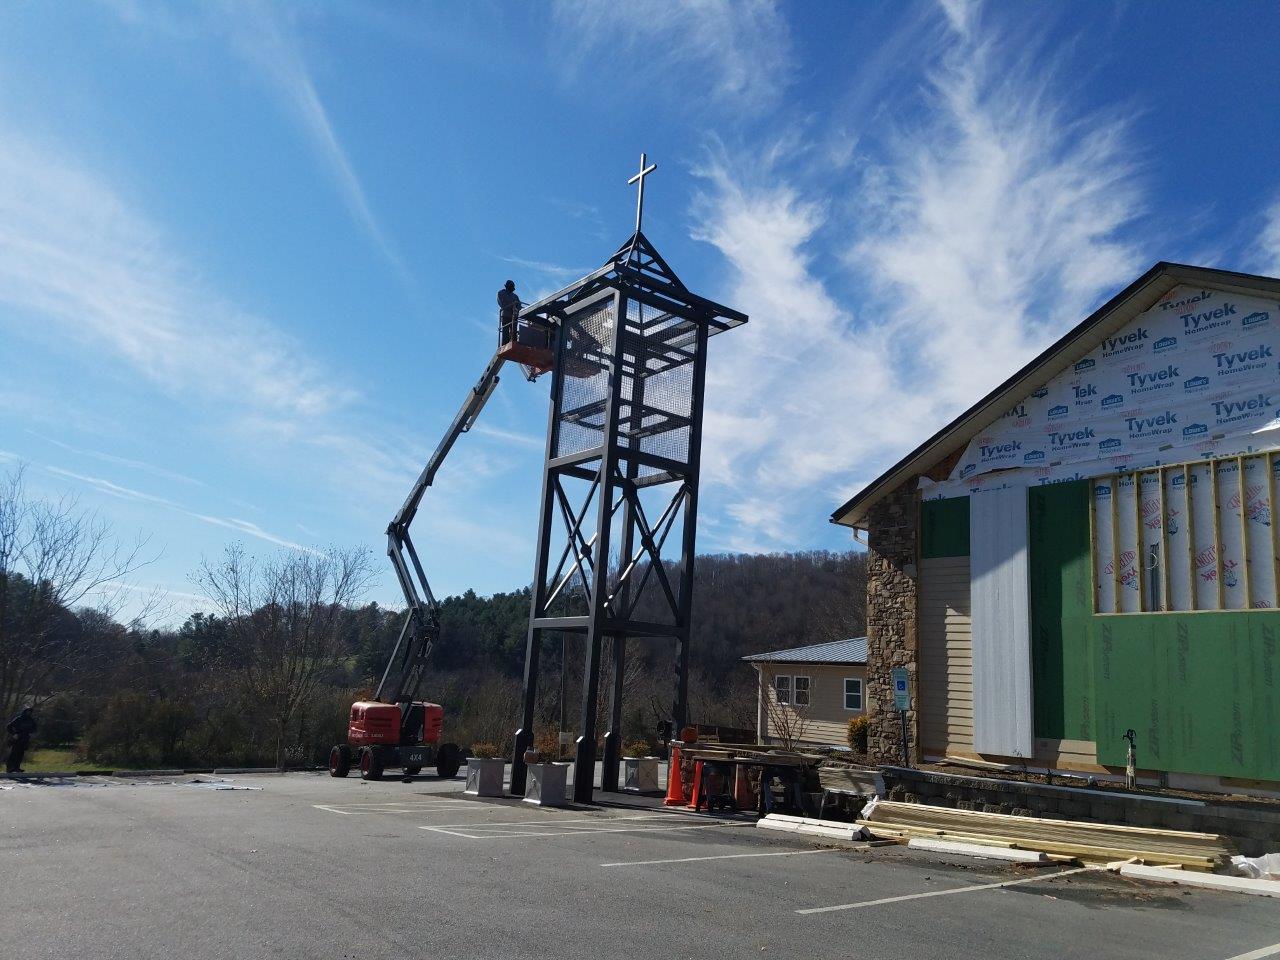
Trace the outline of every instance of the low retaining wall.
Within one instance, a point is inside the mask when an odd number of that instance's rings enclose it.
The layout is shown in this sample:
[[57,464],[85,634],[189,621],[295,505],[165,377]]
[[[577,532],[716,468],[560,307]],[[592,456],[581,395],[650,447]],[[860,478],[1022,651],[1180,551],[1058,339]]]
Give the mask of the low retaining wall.
[[1222,834],[1234,840],[1242,853],[1251,856],[1280,851],[1280,805],[1252,804],[1226,804],[1171,797],[1160,797],[979,777],[945,774],[891,766],[881,767],[889,799],[989,812]]

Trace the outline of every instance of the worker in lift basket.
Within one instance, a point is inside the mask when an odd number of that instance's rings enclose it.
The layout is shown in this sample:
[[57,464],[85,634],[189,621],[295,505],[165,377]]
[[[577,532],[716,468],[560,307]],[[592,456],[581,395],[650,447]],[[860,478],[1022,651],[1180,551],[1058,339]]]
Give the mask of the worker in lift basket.
[[516,319],[522,304],[515,292],[515,281],[507,280],[502,288],[497,292],[497,300],[499,307],[500,329],[500,346],[514,341],[516,332]]
[[21,765],[32,736],[36,731],[37,724],[31,707],[26,707],[5,726],[9,739],[9,749],[6,761],[6,773],[23,773]]

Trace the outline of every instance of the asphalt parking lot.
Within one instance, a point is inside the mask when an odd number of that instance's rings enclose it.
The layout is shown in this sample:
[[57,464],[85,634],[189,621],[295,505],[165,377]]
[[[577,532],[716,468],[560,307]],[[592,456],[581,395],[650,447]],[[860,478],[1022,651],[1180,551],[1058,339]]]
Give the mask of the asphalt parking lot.
[[41,784],[0,782],[1,942],[12,957],[231,958],[595,958],[623,954],[635,958],[786,956],[790,958],[1017,957],[1254,960],[1280,954],[1280,910],[1274,900],[1145,884],[1096,871],[1031,868],[923,854],[898,847],[836,848],[756,830],[747,819],[711,818],[644,803],[550,810],[512,800],[486,801],[463,796],[463,780],[365,783],[317,773],[135,780],[84,778]]

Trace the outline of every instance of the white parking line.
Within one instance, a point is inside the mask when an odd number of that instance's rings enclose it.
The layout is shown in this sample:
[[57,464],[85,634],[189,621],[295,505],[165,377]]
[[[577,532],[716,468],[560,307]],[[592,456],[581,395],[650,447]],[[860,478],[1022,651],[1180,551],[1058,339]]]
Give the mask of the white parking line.
[[747,858],[789,856],[819,854],[840,852],[831,848],[775,852],[753,853],[680,858],[638,861],[602,863],[600,867],[612,867],[684,863],[702,861]]
[[456,810],[458,804],[467,804],[467,801],[455,800],[443,800],[439,801],[365,804],[356,803],[346,804],[313,804],[314,808],[332,813],[344,815],[366,815],[378,813],[423,813]]
[[1227,960],[1262,960],[1269,957],[1280,955],[1280,943],[1252,951],[1234,956]]
[[1105,869],[1101,866],[1088,866],[1061,871],[1054,873],[1000,882],[966,886],[949,889],[932,891],[886,898],[876,900],[796,910],[797,914],[808,915],[847,910],[925,898],[967,893],[1047,880],[1052,878]]
[[[709,828],[723,825],[718,821],[687,825],[672,825],[656,822],[671,819],[669,813],[652,816],[560,819],[547,818],[531,821],[519,821],[476,824],[419,825],[419,829],[475,840],[522,837],[565,837],[604,833],[641,832],[669,832]],[[511,829],[521,827],[538,827],[555,828],[547,830],[531,830]],[[634,826],[616,826],[619,824],[638,824]]]

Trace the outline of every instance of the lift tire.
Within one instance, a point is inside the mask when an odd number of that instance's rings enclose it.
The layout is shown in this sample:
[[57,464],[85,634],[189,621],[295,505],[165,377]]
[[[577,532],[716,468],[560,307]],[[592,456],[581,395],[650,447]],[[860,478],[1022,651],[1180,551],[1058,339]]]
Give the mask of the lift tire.
[[332,748],[329,757],[329,772],[331,777],[345,778],[350,771],[352,760],[350,747],[346,744],[339,744]]
[[417,777],[421,772],[422,768],[417,766],[403,768],[405,777]]
[[443,779],[451,779],[456,776],[462,764],[461,749],[454,743],[445,743],[438,748],[436,760],[436,770],[439,777]]
[[372,749],[366,748],[361,751],[360,758],[360,774],[363,781],[376,781],[382,778],[384,767],[381,759]]

